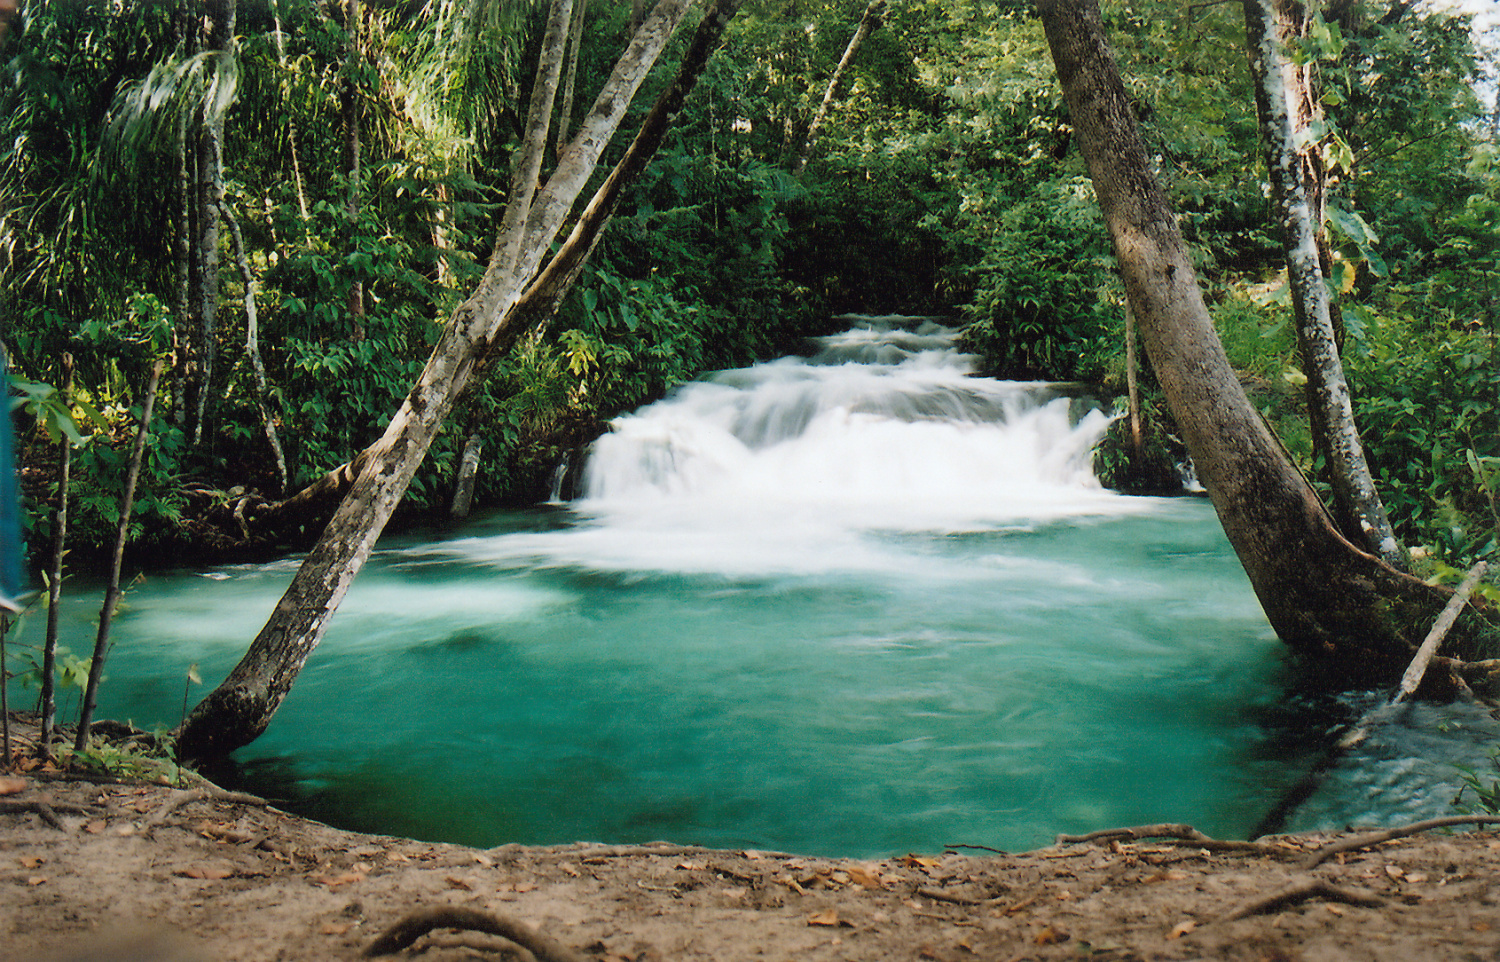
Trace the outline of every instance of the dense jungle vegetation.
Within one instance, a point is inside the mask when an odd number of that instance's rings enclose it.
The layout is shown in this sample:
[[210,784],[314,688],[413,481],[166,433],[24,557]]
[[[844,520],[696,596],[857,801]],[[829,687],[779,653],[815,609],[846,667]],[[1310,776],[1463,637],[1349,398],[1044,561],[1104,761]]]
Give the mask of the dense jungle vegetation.
[[[87,556],[112,540],[128,451],[152,364],[165,360],[132,528],[138,559],[238,542],[233,507],[248,489],[280,498],[347,461],[379,434],[427,357],[445,318],[474,286],[496,233],[546,5],[523,2],[242,0],[232,38],[205,47],[193,5],[157,0],[30,0],[0,51],[0,317],[24,411],[18,418],[35,546],[48,542],[61,444],[72,444],[74,551]],[[866,5],[862,0],[760,0],[739,16],[648,172],[630,191],[573,291],[546,328],[524,338],[460,404],[405,497],[406,511],[427,518],[446,510],[466,441],[481,440],[480,503],[544,498],[558,462],[615,416],[704,371],[785,352],[839,311],[955,314],[990,374],[1094,382],[1121,392],[1126,378],[1123,293],[1038,21],[1024,4],[978,0],[885,0],[813,134],[808,129]],[[1486,61],[1465,17],[1428,5],[1371,0],[1336,4],[1299,57],[1318,62],[1329,121],[1320,145],[1334,178],[1328,211],[1344,357],[1369,458],[1400,537],[1426,550],[1438,575],[1496,553],[1500,467],[1500,123],[1483,102]],[[1311,446],[1238,4],[1106,3],[1104,14],[1158,168],[1192,248],[1226,347],[1268,421],[1311,478],[1323,470]],[[577,120],[623,45],[640,4],[589,4],[562,115]],[[1149,403],[1149,444],[1168,462],[1176,451],[1169,418]],[[1124,444],[1100,453],[1106,481],[1126,482]],[[217,148],[204,150],[199,131],[222,129]]]

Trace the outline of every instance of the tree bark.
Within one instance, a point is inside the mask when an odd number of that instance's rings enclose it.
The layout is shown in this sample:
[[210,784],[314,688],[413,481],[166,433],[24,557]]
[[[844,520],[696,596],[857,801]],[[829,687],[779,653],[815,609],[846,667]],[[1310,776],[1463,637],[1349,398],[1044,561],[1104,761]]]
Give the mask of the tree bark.
[[221,214],[230,228],[233,249],[244,289],[243,299],[246,327],[246,349],[252,365],[256,383],[256,402],[267,440],[276,464],[279,485],[278,494],[285,491],[288,483],[288,472],[285,458],[268,401],[269,393],[266,372],[260,349],[256,298],[257,286],[255,276],[247,256],[239,223],[226,203],[221,203]]
[[[509,211],[479,289],[451,316],[426,366],[382,437],[354,462],[351,488],[269,619],[233,672],[189,714],[178,734],[178,751],[184,758],[218,757],[254,740],[265,729],[306,660],[321,639],[336,608],[369,555],[454,401],[490,359],[510,344],[537,315],[534,275],[638,88],[688,9],[689,0],[661,0],[638,32],[548,182],[520,217]],[[712,30],[714,46],[739,0],[726,0],[707,15],[699,29],[699,40]],[[527,125],[538,143],[546,145],[547,125]],[[522,232],[519,245],[506,235],[506,230]],[[558,69],[543,63],[538,72]],[[589,240],[573,246],[593,246]]]
[[1105,39],[1096,0],[1044,0],[1038,5],[1065,98],[1106,222],[1144,344],[1193,461],[1272,627],[1286,643],[1309,654],[1328,656],[1330,668],[1352,678],[1391,677],[1402,670],[1414,651],[1413,632],[1430,623],[1446,594],[1398,571],[1344,539],[1307,483],[1283,453],[1243,391],[1214,330],[1175,219],[1152,172],[1129,99]]
[[483,448],[482,437],[477,433],[470,433],[463,448],[455,491],[450,508],[450,518],[455,521],[462,521],[469,516],[472,506],[477,474]]
[[586,21],[588,0],[576,0],[572,15],[568,48],[563,70],[563,84],[562,99],[558,112],[558,119],[556,127],[555,150],[558,157],[562,154],[571,135],[578,62]]
[[[300,217],[304,227],[310,219],[310,215],[301,167],[296,128],[289,114],[287,122],[287,133],[290,158],[297,197]],[[289,71],[286,55],[283,30],[279,10],[279,0],[271,0],[271,9],[273,21],[273,34],[277,52],[278,65],[280,69],[279,89],[283,98],[289,98],[289,87],[287,79]]]
[[1249,58],[1266,145],[1273,199],[1282,233],[1299,346],[1305,376],[1310,420],[1317,447],[1326,454],[1336,513],[1346,534],[1395,567],[1404,567],[1405,559],[1373,480],[1354,419],[1350,391],[1341,363],[1325,269],[1323,230],[1326,174],[1314,130],[1321,125],[1322,111],[1312,62],[1297,63],[1287,52],[1290,44],[1309,33],[1313,14],[1298,0],[1244,0]]
[[[351,248],[357,233],[356,223],[360,210],[361,144],[360,91],[357,78],[360,56],[358,37],[360,22],[360,0],[343,0],[342,7],[343,24],[346,36],[345,73],[342,108],[344,167],[347,178],[346,215],[350,231]],[[364,340],[366,311],[363,281],[356,277],[351,280],[348,299],[352,341]]]
[[858,24],[826,86],[821,102],[802,138],[799,150],[793,164],[792,173],[800,177],[810,159],[818,137],[848,67],[871,32],[879,23],[880,14],[886,0],[872,0],[865,9]]
[[87,748],[92,718],[97,702],[97,691],[102,678],[112,620],[120,594],[120,581],[125,545],[128,539],[130,517],[134,503],[136,487],[163,365],[162,361],[157,361],[151,370],[142,406],[141,419],[137,429],[120,504],[117,534],[113,552],[110,577],[104,597],[74,745],[75,750],[81,752]]
[[[61,598],[61,587],[67,538],[72,446],[71,440],[64,435],[58,443],[58,458],[57,505],[54,515],[53,539],[48,581],[48,612],[43,648],[40,694],[41,712],[39,742],[43,757],[50,757],[56,717],[55,668]],[[73,391],[73,357],[65,353],[63,357],[63,402],[70,404]]]
[[[219,265],[220,226],[218,217],[223,195],[223,145],[224,111],[217,100],[205,103],[192,146],[194,182],[192,226],[192,288],[189,306],[191,325],[189,337],[191,347],[183,400],[188,431],[194,445],[200,442],[217,350],[217,309],[220,292]],[[237,0],[209,0],[206,11],[204,48],[220,55],[218,70],[225,70],[225,63],[231,55],[237,16]]]

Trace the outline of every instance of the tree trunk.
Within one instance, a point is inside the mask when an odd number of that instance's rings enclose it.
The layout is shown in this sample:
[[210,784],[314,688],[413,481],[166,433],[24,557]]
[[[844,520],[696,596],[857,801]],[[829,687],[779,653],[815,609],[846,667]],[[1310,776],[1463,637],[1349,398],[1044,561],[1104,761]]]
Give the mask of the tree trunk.
[[462,451],[455,493],[450,506],[450,518],[455,521],[462,521],[469,516],[472,506],[478,468],[482,454],[483,445],[481,436],[477,433],[470,433]]
[[563,82],[562,99],[558,112],[555,142],[555,153],[561,156],[571,135],[578,61],[586,20],[588,0],[576,0],[573,12],[567,53],[563,69]]
[[256,383],[256,402],[268,443],[275,461],[279,486],[278,495],[284,492],[288,484],[288,472],[284,454],[270,409],[268,383],[259,343],[256,297],[257,283],[245,249],[240,225],[227,204],[221,204],[221,214],[230,228],[233,249],[244,289],[243,299],[246,331],[246,349],[252,365]]
[[[58,443],[57,507],[55,511],[52,550],[48,576],[48,610],[42,657],[40,696],[41,712],[39,744],[43,757],[50,758],[56,718],[55,667],[61,599],[61,588],[67,537],[72,443],[65,435]],[[63,357],[63,403],[70,404],[73,391],[73,357],[65,353]]]
[[[357,222],[360,211],[361,142],[360,91],[357,77],[360,59],[358,35],[360,24],[360,0],[343,0],[342,12],[346,41],[345,76],[342,95],[344,167],[347,178],[346,217],[349,224],[351,247],[358,235]],[[348,299],[352,341],[364,340],[366,311],[363,281],[357,277],[351,280]]]
[[[192,263],[194,270],[190,303],[194,360],[189,364],[185,402],[188,431],[195,446],[201,439],[217,348],[217,309],[220,292],[219,267],[220,226],[218,217],[223,195],[223,146],[224,112],[218,103],[205,103],[193,146],[195,182],[193,209]],[[210,0],[207,9],[204,49],[218,52],[223,59],[231,56],[237,16],[237,0]]]
[[125,480],[125,488],[120,501],[117,535],[113,551],[110,578],[106,588],[76,734],[74,748],[81,753],[87,748],[92,718],[97,702],[97,691],[102,679],[113,615],[118,604],[124,548],[128,538],[130,517],[134,502],[136,485],[151,421],[163,363],[157,360],[150,374]]
[[1330,668],[1349,678],[1395,677],[1404,668],[1416,646],[1411,635],[1432,621],[1446,594],[1396,570],[1344,539],[1296,467],[1290,463],[1246,396],[1215,333],[1175,219],[1151,170],[1129,99],[1105,39],[1096,0],[1044,0],[1038,5],[1068,108],[1103,211],[1140,333],[1192,459],[1272,627],[1287,644],[1310,654],[1328,656]]
[[1314,130],[1322,126],[1322,111],[1312,62],[1297,63],[1288,54],[1289,45],[1309,33],[1313,15],[1299,0],[1244,0],[1249,58],[1264,135],[1274,203],[1281,228],[1308,398],[1310,422],[1317,447],[1325,453],[1334,495],[1335,511],[1346,534],[1393,566],[1404,567],[1405,559],[1374,483],[1353,416],[1351,395],[1342,367],[1333,319],[1333,308],[1324,269],[1325,172]]
[[[176,173],[171,190],[171,201],[174,218],[174,305],[173,350],[175,358],[172,376],[174,389],[171,393],[173,422],[190,434],[189,414],[196,391],[199,352],[193,282],[198,275],[193,237],[196,233],[195,205],[196,151],[191,147],[192,127],[186,111],[177,114],[174,147]],[[196,52],[199,42],[199,31],[190,14],[190,7],[179,8],[175,20],[175,28],[186,57]]]
[[848,67],[866,39],[879,22],[880,13],[886,0],[870,0],[827,85],[820,104],[804,135],[791,172],[796,176],[800,176],[809,161],[822,126],[827,116]]
[[[545,299],[532,278],[640,85],[690,5],[688,0],[661,0],[625,52],[547,184],[519,214],[507,210],[502,231],[478,290],[451,316],[422,374],[381,438],[353,462],[351,489],[243,659],[223,682],[191,712],[179,732],[178,750],[184,758],[218,757],[254,740],[265,728],[309,655],[321,640],[330,618],[372,550],[452,404],[474,377],[537,318],[537,304]],[[724,0],[706,15],[692,49],[713,48],[739,1]],[[528,151],[546,144],[547,124],[529,124]],[[591,247],[593,238],[570,238],[558,257],[577,247]],[[538,86],[548,72],[555,78],[560,63],[539,64]],[[532,106],[544,101],[550,114],[551,95],[543,94]],[[681,76],[668,95],[685,88]],[[506,231],[523,234],[516,244]],[[560,61],[560,44],[553,55]]]
[[[288,111],[287,128],[288,145],[300,216],[305,231],[310,215],[300,161],[296,129]],[[279,0],[271,0],[271,8],[273,21],[273,32],[280,71],[279,88],[284,99],[289,99],[289,86],[287,80],[289,73],[284,41],[284,35],[279,10]]]

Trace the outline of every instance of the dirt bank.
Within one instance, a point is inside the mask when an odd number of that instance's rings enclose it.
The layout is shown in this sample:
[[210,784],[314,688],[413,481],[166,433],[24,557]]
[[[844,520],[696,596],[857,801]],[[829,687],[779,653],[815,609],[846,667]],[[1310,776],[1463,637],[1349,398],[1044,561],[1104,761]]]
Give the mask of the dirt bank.
[[[0,956],[17,960],[320,960],[357,958],[386,929],[416,909],[452,905],[519,920],[590,960],[1004,960],[1037,959],[1468,960],[1500,958],[1500,841],[1492,834],[1421,834],[1338,855],[1310,867],[1309,856],[1336,837],[1290,835],[1242,852],[1204,842],[1119,836],[1018,854],[920,854],[871,862],[668,846],[475,849],[348,833],[216,791],[22,777],[0,800]],[[400,953],[434,961],[521,958],[499,936],[438,930]],[[1275,907],[1255,903],[1288,891],[1294,892]]]

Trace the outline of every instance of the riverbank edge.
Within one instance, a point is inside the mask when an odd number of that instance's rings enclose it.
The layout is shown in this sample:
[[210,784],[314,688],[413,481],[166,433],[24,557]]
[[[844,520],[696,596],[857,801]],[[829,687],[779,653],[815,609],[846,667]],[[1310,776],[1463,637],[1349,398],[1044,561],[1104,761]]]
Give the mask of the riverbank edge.
[[[1,798],[0,883],[5,891],[0,959],[252,962],[359,958],[376,937],[416,910],[450,905],[532,926],[587,960],[820,960],[1105,959],[1472,959],[1491,956],[1500,921],[1500,836],[1423,834],[1347,851],[1311,867],[1312,854],[1348,835],[1306,834],[1274,837],[1251,849],[1201,840],[1115,835],[1022,853],[948,851],[860,861],[666,844],[474,848],[338,830],[203,782],[190,787],[18,776],[25,785]],[[402,954],[440,962],[517,957],[499,936],[438,930]]]

